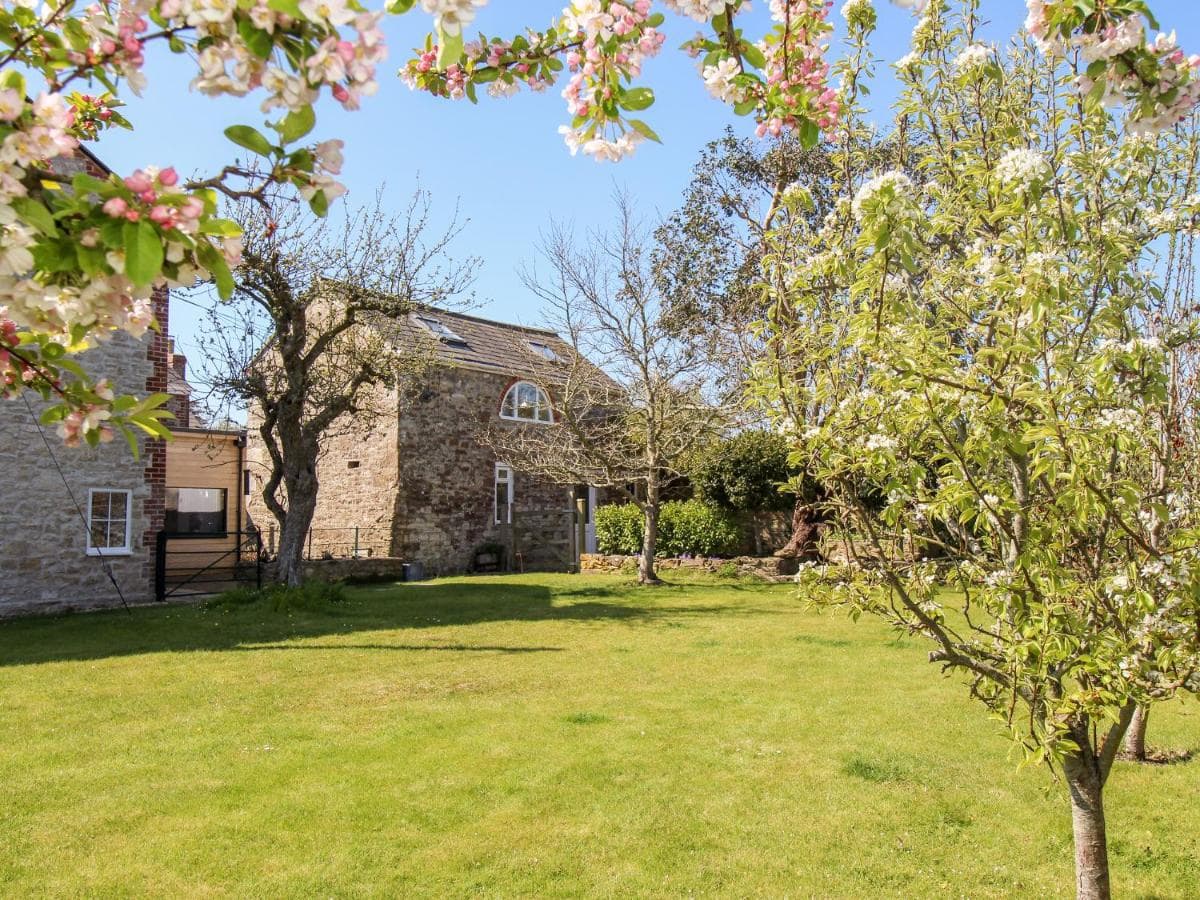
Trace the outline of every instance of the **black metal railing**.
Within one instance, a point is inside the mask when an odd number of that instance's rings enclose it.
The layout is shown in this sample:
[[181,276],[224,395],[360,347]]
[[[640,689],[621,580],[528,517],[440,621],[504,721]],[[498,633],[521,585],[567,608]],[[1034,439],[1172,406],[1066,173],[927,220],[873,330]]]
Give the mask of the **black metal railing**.
[[[393,535],[391,526],[371,526],[319,527],[310,528],[305,537],[303,556],[305,560],[365,558],[370,557],[388,557],[392,555]],[[271,557],[275,555],[278,539],[278,532],[274,524],[267,526],[263,539],[266,553]]]
[[261,535],[258,531],[206,535],[186,534],[162,531],[156,537],[155,570],[155,596],[160,603],[170,597],[189,597],[216,594],[235,587],[253,584],[260,588],[262,584],[263,546]]

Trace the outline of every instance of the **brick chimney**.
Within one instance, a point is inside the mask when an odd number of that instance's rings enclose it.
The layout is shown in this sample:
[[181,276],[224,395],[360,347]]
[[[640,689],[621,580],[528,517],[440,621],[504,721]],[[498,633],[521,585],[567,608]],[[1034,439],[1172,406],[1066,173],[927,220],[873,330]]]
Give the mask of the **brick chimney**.
[[173,338],[168,338],[167,356],[170,368],[170,376],[168,380],[168,391],[171,395],[171,400],[166,406],[175,414],[174,426],[186,428],[191,426],[190,386],[186,383],[186,356],[175,351],[175,342]]
[[187,361],[185,355],[175,352],[174,338],[169,338],[169,349],[170,365],[173,373],[183,380],[186,380],[186,367]]

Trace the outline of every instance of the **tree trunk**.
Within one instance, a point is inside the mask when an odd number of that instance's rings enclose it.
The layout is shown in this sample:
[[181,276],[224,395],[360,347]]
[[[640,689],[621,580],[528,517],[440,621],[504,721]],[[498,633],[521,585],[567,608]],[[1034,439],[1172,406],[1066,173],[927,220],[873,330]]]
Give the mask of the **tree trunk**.
[[1078,900],[1110,900],[1111,895],[1103,799],[1103,782],[1095,756],[1085,747],[1081,753],[1069,756],[1064,761],[1064,771],[1070,794],[1073,824],[1077,894]]
[[816,505],[798,498],[793,510],[792,527],[792,536],[787,545],[776,552],[774,556],[809,561],[820,561],[821,555],[819,543],[822,529],[827,519],[826,514]]
[[1132,761],[1143,762],[1147,761],[1146,744],[1146,734],[1148,721],[1149,707],[1139,705],[1136,709],[1123,742],[1121,758]]
[[643,509],[644,519],[644,529],[642,551],[639,558],[638,575],[638,584],[662,584],[655,571],[655,560],[657,547],[658,523],[660,508],[657,485],[649,485],[648,490],[648,496],[646,504]]
[[299,586],[303,581],[303,561],[306,539],[314,517],[318,486],[313,465],[299,466],[284,479],[287,495],[287,509],[281,525],[277,562],[276,581],[289,586]]

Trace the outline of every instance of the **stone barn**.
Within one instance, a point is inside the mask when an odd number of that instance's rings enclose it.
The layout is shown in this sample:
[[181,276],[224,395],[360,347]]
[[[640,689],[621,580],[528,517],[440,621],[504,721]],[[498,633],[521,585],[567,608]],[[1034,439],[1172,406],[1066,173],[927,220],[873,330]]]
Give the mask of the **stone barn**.
[[[594,551],[595,488],[553,484],[514,470],[481,444],[477,435],[491,423],[528,427],[554,427],[554,413],[548,396],[528,378],[548,360],[574,358],[572,347],[553,332],[434,309],[418,309],[396,324],[400,340],[428,347],[431,356],[418,385],[395,391],[379,392],[371,405],[384,411],[366,421],[337,427],[324,438],[317,467],[318,503],[306,554],[307,558],[391,557],[421,564],[427,576],[471,571],[498,547],[504,549],[505,565],[515,569],[566,570],[573,563],[572,510],[577,497],[585,502],[587,523],[581,551]],[[272,547],[275,521],[260,497],[268,472],[265,451],[251,421],[248,431],[247,461],[252,481],[247,515],[263,532],[268,550]]]

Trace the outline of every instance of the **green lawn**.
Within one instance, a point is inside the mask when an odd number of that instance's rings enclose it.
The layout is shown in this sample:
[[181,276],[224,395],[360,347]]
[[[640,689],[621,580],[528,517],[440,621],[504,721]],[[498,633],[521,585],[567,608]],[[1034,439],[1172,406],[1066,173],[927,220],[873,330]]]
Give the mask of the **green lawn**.
[[[916,640],[897,640],[881,626],[807,609],[789,587],[703,582],[640,591],[617,577],[528,576],[354,588],[349,603],[327,612],[175,607],[0,624],[0,896],[429,896],[1064,896],[1072,894],[1070,823],[1062,789],[1041,769],[1019,769],[1006,739],[955,679],[940,677]],[[1109,787],[1109,827],[1116,888],[1123,897],[1200,896],[1200,761],[1164,767],[1117,766]],[[1200,746],[1200,707],[1190,702],[1156,712],[1151,736],[1162,745]]]

